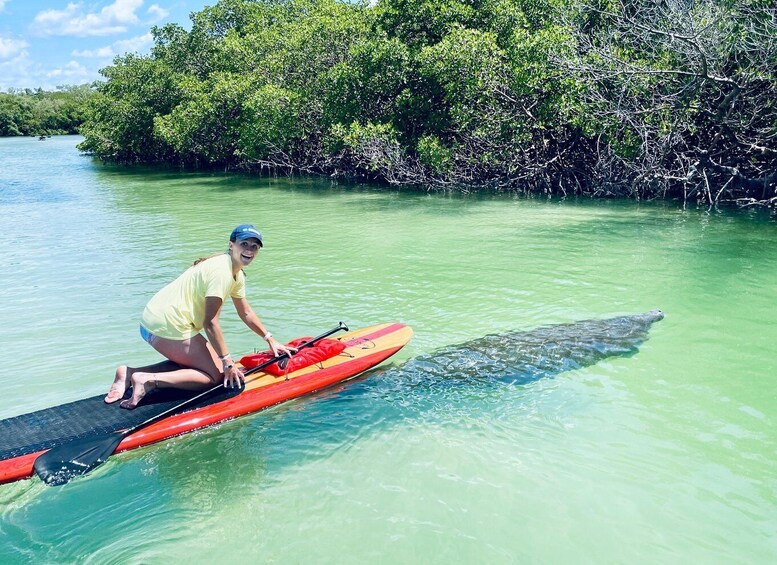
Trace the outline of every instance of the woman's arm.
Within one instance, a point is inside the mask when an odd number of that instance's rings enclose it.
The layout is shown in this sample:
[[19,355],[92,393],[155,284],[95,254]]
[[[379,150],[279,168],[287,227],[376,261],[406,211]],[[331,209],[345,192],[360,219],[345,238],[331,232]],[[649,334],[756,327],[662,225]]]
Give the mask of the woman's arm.
[[223,302],[219,297],[206,297],[205,302],[205,312],[203,328],[209,342],[221,360],[224,377],[224,387],[240,386],[240,382],[244,375],[234,363],[229,353],[224,336],[219,323],[219,316]]
[[294,350],[287,347],[276,340],[263,324],[259,318],[255,313],[248,302],[246,298],[233,298],[233,302],[236,310],[242,321],[254,332],[261,337],[266,340],[275,356],[282,352],[294,353]]

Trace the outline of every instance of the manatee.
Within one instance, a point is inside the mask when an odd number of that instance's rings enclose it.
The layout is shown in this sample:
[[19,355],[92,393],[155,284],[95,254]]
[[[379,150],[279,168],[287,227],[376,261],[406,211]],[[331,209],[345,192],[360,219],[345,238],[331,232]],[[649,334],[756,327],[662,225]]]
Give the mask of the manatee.
[[526,331],[513,331],[489,335],[460,344],[448,346],[410,360],[401,367],[403,374],[423,375],[423,379],[491,379],[520,384],[531,382],[541,378],[588,366],[608,357],[633,355],[647,338],[648,331],[654,322],[663,319],[664,313],[660,310],[654,310],[647,313],[542,326]]

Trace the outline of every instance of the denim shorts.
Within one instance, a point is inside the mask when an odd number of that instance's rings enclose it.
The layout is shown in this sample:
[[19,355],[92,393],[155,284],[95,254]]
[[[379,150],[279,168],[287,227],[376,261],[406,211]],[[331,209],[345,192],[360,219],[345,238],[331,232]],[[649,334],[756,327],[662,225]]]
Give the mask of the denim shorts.
[[157,336],[156,336],[144,327],[145,326],[140,325],[139,328],[142,339],[151,345]]

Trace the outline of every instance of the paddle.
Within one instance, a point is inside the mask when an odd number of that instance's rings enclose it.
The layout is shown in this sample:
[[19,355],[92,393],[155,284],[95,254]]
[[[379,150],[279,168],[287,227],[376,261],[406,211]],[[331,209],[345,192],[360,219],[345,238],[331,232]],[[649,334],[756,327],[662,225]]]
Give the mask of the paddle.
[[[34,472],[48,485],[63,485],[76,476],[83,475],[105,462],[125,438],[140,429],[157,422],[223,387],[222,383],[189,399],[126,430],[114,432],[97,437],[89,437],[75,440],[53,448],[38,457],[34,463]],[[338,326],[298,346],[297,350],[314,345],[317,342],[339,331],[349,328],[341,321]],[[245,371],[244,375],[252,374],[272,364],[290,358],[289,354],[285,352]]]

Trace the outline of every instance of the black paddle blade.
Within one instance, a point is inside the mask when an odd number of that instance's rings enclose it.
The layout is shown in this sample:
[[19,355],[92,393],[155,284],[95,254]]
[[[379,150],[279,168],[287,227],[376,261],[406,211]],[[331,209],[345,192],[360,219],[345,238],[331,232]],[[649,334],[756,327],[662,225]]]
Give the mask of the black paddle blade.
[[104,436],[87,438],[67,443],[53,448],[38,457],[34,463],[34,471],[46,484],[52,486],[65,484],[75,477],[85,474],[105,462],[115,450],[124,437],[124,433],[119,432]]

